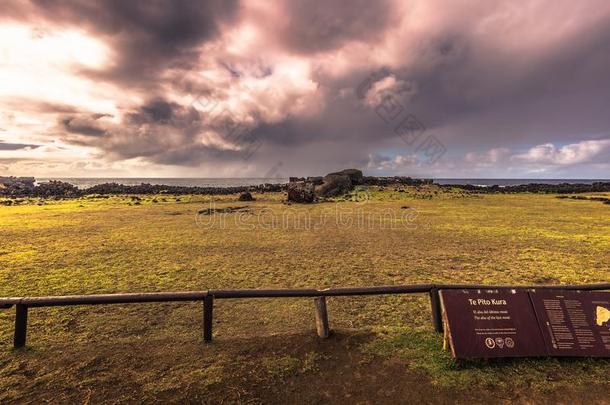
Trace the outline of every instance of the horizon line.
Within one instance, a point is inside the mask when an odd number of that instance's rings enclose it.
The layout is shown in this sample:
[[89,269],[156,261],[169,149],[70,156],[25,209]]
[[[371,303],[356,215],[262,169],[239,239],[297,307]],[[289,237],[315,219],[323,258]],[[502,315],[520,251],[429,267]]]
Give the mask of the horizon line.
[[[0,177],[29,177],[45,179],[195,179],[199,180],[210,179],[285,179],[292,177],[325,177],[323,176],[297,176],[275,177],[214,177],[175,177],[153,176],[139,176],[131,177],[109,176],[75,177],[77,176],[27,176],[9,175]],[[364,177],[410,177],[414,179],[450,180],[605,180],[610,181],[610,178],[597,178],[575,177],[551,177],[547,178],[531,177],[433,177],[419,176],[397,175],[390,175],[368,176]]]

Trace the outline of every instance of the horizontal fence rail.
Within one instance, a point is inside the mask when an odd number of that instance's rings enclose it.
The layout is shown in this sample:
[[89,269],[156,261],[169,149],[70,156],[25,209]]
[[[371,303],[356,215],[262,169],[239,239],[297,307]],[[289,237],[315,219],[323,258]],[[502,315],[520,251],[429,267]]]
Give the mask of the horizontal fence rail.
[[455,289],[480,289],[484,290],[523,289],[529,290],[546,289],[592,291],[597,290],[610,290],[610,283],[580,285],[505,285],[427,284],[363,287],[353,287],[318,289],[214,289],[201,291],[111,294],[32,297],[16,297],[0,298],[0,309],[10,309],[13,305],[16,308],[14,342],[15,349],[26,345],[28,308],[64,306],[122,304],[164,302],[203,302],[203,334],[205,342],[212,342],[212,326],[214,299],[282,298],[314,298],[316,326],[319,337],[328,337],[330,332],[326,307],[326,297],[402,294],[429,294],[431,303],[432,321],[434,328],[438,333],[443,331],[439,293],[440,290]]
[[208,293],[204,291],[198,291],[196,292],[179,292],[157,293],[133,293],[111,294],[87,295],[59,296],[37,297],[9,298],[5,301],[0,298],[0,306],[4,303],[17,305],[19,304],[31,307],[67,306],[78,305],[120,304],[133,303],[168,302],[195,301],[202,301]]

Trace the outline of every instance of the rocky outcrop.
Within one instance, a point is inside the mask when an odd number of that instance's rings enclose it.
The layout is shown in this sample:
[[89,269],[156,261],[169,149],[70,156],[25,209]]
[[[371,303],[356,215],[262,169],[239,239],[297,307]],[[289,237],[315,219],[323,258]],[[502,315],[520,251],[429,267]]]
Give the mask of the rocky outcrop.
[[294,177],[290,178],[290,182],[288,186],[288,201],[300,203],[311,203],[317,198],[333,197],[345,194],[352,190],[357,185],[362,184],[363,179],[363,175],[361,171],[356,169],[348,169],[338,172],[330,173],[323,177],[307,177],[307,179]]
[[320,185],[323,183],[323,177],[321,176],[315,176],[313,177],[307,177],[306,181],[313,183],[315,186]]
[[322,182],[323,183],[315,187],[315,194],[320,197],[332,197],[342,195],[347,193],[353,189],[354,185],[349,175],[336,173],[325,175]]
[[82,195],[82,191],[75,186],[69,183],[60,181],[50,181],[48,182],[41,183],[35,187],[29,195],[33,197],[40,197],[44,198],[53,197],[70,198],[77,197]]
[[[321,177],[293,178],[289,184],[264,184],[253,186],[219,187],[197,187],[141,184],[132,186],[113,183],[100,184],[82,190],[69,183],[58,181],[43,182],[37,185],[33,177],[0,177],[0,197],[16,198],[31,197],[71,198],[89,195],[101,197],[112,195],[145,195],[160,194],[183,195],[218,195],[259,193],[288,191],[288,201],[310,203],[316,199],[341,195],[349,192],[357,185],[385,187],[390,186],[419,186],[433,184],[433,180],[421,179],[413,179],[409,177],[363,177],[361,171],[354,169],[348,169]],[[591,184],[564,183],[560,184],[538,184],[534,183],[514,186],[507,186],[439,185],[440,188],[457,189],[475,193],[542,193],[569,194],[610,192],[610,182],[596,182]]]
[[354,189],[355,186],[363,183],[363,172],[357,169],[347,169],[339,172],[330,173],[323,177],[321,184],[315,187],[315,192],[318,197],[332,197],[345,194]]
[[296,181],[288,184],[288,195],[287,200],[291,202],[302,203],[313,203],[315,199],[314,185],[310,182],[302,181]]
[[[376,186],[405,185],[419,186],[433,183],[433,180],[414,179],[407,177],[364,177],[362,171],[355,169],[346,169],[336,172],[330,173],[323,177],[310,177],[304,178],[294,177],[290,178],[288,201],[297,202],[311,202],[317,198],[321,198],[334,197],[346,194],[353,190],[355,186],[359,185]],[[310,191],[313,187],[314,193],[313,198]],[[307,198],[303,198],[306,194]]]
[[355,169],[346,169],[339,172],[331,173],[324,177],[333,176],[345,176],[349,177],[350,180],[353,186],[362,184],[363,180],[363,174],[361,170]]
[[59,181],[53,181],[45,182],[35,185],[35,178],[6,178],[0,178],[0,196],[11,197],[37,197],[46,198],[50,197],[67,198],[82,196],[82,192],[76,187],[70,183]]
[[241,194],[240,195],[238,199],[240,201],[253,201],[255,200],[251,193],[249,192],[245,192]]
[[9,177],[0,177],[0,195],[9,196],[20,196],[27,195],[34,190],[35,186],[35,178],[31,177],[15,177],[11,176]]
[[35,186],[32,178],[32,182],[6,181],[4,183],[0,182],[0,196],[9,197],[48,197],[69,198],[90,195],[104,196],[111,195],[147,195],[160,194],[183,195],[223,195],[243,193],[283,192],[287,189],[287,184],[272,184],[268,183],[254,186],[216,187],[199,187],[156,185],[144,183],[132,186],[115,183],[106,183],[97,185],[84,189],[79,189],[75,186],[65,182],[57,181],[45,182]]
[[214,187],[197,187],[181,186],[153,185],[145,183],[138,185],[130,186],[114,183],[107,183],[93,186],[82,191],[87,194],[113,195],[120,194],[160,194],[183,195],[224,195],[251,192],[259,193],[272,192],[281,192],[286,190],[287,184],[272,184],[268,183],[254,186]]

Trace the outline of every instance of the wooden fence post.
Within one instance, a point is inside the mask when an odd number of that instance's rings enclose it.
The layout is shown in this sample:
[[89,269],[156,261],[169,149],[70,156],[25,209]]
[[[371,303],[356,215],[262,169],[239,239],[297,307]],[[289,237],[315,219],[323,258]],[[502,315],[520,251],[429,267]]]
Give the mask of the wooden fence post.
[[27,331],[27,326],[28,308],[26,305],[18,304],[16,306],[15,328],[14,335],[14,347],[19,348],[24,347],[26,343]]
[[325,339],[330,336],[330,332],[327,312],[326,301],[326,297],[323,296],[314,298],[315,310],[315,317],[317,333],[319,337]]
[[436,332],[441,333],[443,332],[443,327],[441,309],[439,291],[435,286],[430,290],[430,294],[432,317],[433,325]]
[[203,306],[203,328],[204,342],[208,343],[212,341],[213,312],[213,303],[214,299],[213,295],[206,295],[204,299]]

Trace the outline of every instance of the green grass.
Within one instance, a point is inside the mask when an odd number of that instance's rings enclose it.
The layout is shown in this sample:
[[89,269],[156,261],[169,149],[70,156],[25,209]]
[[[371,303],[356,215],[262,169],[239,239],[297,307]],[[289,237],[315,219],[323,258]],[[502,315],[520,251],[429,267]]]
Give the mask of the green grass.
[[[435,187],[405,188],[404,193],[392,188],[359,190],[356,195],[307,206],[282,204],[282,194],[261,194],[254,203],[237,202],[236,197],[166,196],[96,198],[62,201],[27,201],[15,206],[0,206],[0,296],[21,296],[195,290],[214,288],[280,288],[350,286],[425,283],[583,283],[606,282],[610,279],[610,206],[594,201],[558,199],[553,195],[476,195],[455,190],[442,192]],[[273,381],[289,376],[320,373],[316,365],[325,355],[313,349],[296,356],[282,337],[313,333],[313,304],[307,299],[217,301],[214,348],[193,349],[200,346],[200,304],[154,304],[122,306],[32,309],[29,334],[29,350],[13,352],[11,346],[14,311],[0,311],[0,388],[0,401],[20,400],[28,392],[59,387],[66,381],[89,373],[86,362],[109,344],[129,347],[135,341],[150,350],[171,351],[176,344],[185,348],[162,362],[161,372],[153,367],[126,365],[128,385],[142,395],[159,395],[164,392],[204,393],[242,377],[248,381]],[[469,364],[457,367],[442,349],[441,337],[431,330],[429,303],[424,296],[337,297],[328,301],[331,328],[343,331],[365,332],[373,336],[356,349],[365,357],[398,358],[412,371],[423,374],[435,386],[485,390],[543,392],[560,387],[584,387],[602,382],[610,372],[608,360],[522,360]],[[250,205],[250,213],[226,214],[224,226],[206,226],[198,211],[208,207],[212,199],[217,207]],[[249,346],[272,337],[280,353],[239,354],[242,365],[235,365],[231,345]],[[73,369],[66,374],[46,363],[51,353],[68,351],[73,357],[68,364]],[[93,370],[88,384],[94,386],[101,372]],[[201,355],[210,362],[180,363]],[[33,379],[22,379],[24,369],[34,374]],[[65,388],[66,398],[73,400],[73,388]]]
[[432,377],[432,383],[456,389],[467,387],[478,387],[506,392],[528,388],[532,392],[543,393],[568,387],[568,381],[571,386],[582,386],[608,383],[609,361],[601,359],[567,359],[559,360],[554,358],[521,359],[467,360],[456,363],[448,352],[442,350],[443,343],[441,336],[424,331],[402,326],[402,327],[377,328],[378,338],[364,347],[366,353],[387,357],[397,355],[412,367]]

